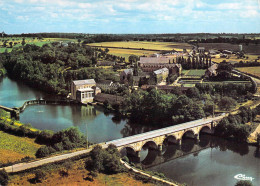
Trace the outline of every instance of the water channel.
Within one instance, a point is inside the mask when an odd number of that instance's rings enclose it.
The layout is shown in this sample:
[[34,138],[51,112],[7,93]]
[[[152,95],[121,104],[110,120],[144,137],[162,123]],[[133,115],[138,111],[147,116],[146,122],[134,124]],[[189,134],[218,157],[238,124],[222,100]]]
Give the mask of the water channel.
[[[234,143],[214,137],[205,135],[201,135],[200,143],[190,139],[185,139],[181,147],[170,143],[166,143],[161,154],[157,151],[145,146],[142,150],[140,160],[144,168],[148,170],[164,173],[165,176],[182,183],[186,183],[190,185],[233,185],[238,181],[233,177],[239,174],[243,174],[247,177],[253,177],[253,185],[260,185],[260,151],[255,147]],[[126,120],[118,120],[111,114],[105,114],[101,107],[70,105],[35,105],[33,106],[28,106],[20,116],[20,121],[24,123],[30,123],[34,128],[58,131],[73,126],[78,127],[88,138],[92,142],[97,143],[116,139],[156,129],[152,127],[145,127],[131,123]],[[16,82],[7,77],[0,79],[0,105],[11,107],[18,107],[28,100],[53,97],[42,92],[31,88],[20,82]]]

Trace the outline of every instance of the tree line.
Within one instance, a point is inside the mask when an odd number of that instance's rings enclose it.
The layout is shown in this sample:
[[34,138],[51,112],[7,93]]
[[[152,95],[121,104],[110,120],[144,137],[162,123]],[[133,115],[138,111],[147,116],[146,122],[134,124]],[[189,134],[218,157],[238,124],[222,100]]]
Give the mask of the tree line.
[[215,132],[216,135],[221,136],[227,138],[232,138],[238,141],[245,142],[246,142],[248,137],[252,131],[253,130],[252,123],[251,125],[247,125],[248,122],[253,122],[256,116],[260,114],[260,106],[259,104],[256,108],[251,110],[250,108],[240,107],[239,109],[239,113],[234,115],[231,114],[227,117],[222,119],[216,127]]
[[46,44],[41,47],[34,45],[26,45],[22,47],[14,48],[12,52],[0,54],[0,62],[6,70],[10,77],[17,80],[21,80],[27,84],[42,90],[52,93],[60,93],[66,95],[68,92],[72,80],[92,78],[98,81],[107,79],[116,80],[115,74],[112,70],[99,68],[95,68],[98,59],[98,55],[102,49],[97,50],[87,46],[72,43],[65,47],[54,44],[50,45]]

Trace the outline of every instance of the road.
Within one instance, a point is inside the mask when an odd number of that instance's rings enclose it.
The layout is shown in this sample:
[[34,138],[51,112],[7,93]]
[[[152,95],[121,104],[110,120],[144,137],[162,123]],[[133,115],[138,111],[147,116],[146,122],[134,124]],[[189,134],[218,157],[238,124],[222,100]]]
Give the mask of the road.
[[[202,125],[206,123],[212,122],[214,120],[218,120],[224,117],[226,115],[222,115],[214,118],[209,118],[197,120],[181,124],[174,126],[168,127],[161,129],[144,133],[116,140],[111,141],[104,143],[98,143],[104,148],[105,148],[110,144],[114,144],[119,147],[120,146],[127,144],[132,143],[139,141],[166,134],[170,132],[173,132],[185,129]],[[27,163],[23,163],[17,164],[11,166],[5,167],[4,168],[7,172],[17,172],[37,167],[47,164],[56,162],[64,160],[71,158],[88,153],[92,150],[92,146],[88,149],[70,153],[42,159],[37,161]],[[0,168],[0,170],[3,169],[3,168]]]
[[[83,150],[66,154],[56,156],[42,159],[40,160],[28,163],[21,163],[6,167],[4,167],[4,168],[8,173],[13,172],[17,172],[33,168],[37,167],[50,163],[52,163],[64,160],[81,155],[88,153],[93,149],[91,148],[90,148],[86,150]],[[0,168],[0,170],[3,169],[3,168]]]
[[106,142],[107,145],[111,144],[115,144],[118,147],[129,144],[134,143],[139,141],[143,141],[147,139],[164,135],[175,132],[190,128],[202,125],[207,123],[211,123],[213,121],[221,119],[226,116],[225,115],[224,113],[223,115],[213,118],[212,117],[204,119],[197,120],[169,127],[148,132],[136,135],[123,138],[115,140],[108,142]]

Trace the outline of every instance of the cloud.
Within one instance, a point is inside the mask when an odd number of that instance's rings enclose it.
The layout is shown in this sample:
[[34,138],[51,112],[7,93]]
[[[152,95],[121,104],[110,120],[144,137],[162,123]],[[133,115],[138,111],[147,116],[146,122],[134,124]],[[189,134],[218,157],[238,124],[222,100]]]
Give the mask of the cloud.
[[[6,21],[13,25],[18,25],[18,21],[25,22],[33,22],[36,28],[55,28],[59,29],[64,28],[71,28],[77,30],[77,27],[72,25],[81,25],[78,28],[90,28],[94,29],[97,26],[96,30],[115,30],[119,27],[129,28],[129,25],[132,25],[131,29],[141,30],[159,30],[167,29],[171,30],[172,27],[186,29],[192,29],[193,25],[203,25],[206,33],[207,29],[221,24],[230,25],[230,23],[242,25],[249,22],[256,22],[251,28],[257,30],[256,23],[260,25],[257,19],[260,13],[260,9],[256,0],[220,0],[216,1],[208,0],[98,0],[94,1],[90,0],[6,0],[0,0],[0,17],[5,17]],[[147,28],[140,28],[145,25]],[[29,29],[29,24],[27,24]]]

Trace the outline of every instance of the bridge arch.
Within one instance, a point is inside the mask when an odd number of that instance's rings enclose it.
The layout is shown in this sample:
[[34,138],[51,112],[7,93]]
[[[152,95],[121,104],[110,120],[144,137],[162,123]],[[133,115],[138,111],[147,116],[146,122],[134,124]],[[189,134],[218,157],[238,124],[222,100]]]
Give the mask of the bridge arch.
[[178,144],[178,140],[176,136],[172,134],[171,135],[167,135],[164,139],[163,141],[163,145],[166,145],[166,147],[169,143],[174,144]]
[[153,140],[147,140],[149,141],[144,141],[144,142],[141,148],[139,149],[142,150],[142,149],[146,150],[150,148],[151,149],[157,150],[158,148],[158,144]]
[[130,145],[122,147],[119,151],[122,157],[125,156],[130,156],[128,155],[132,156],[136,156],[136,152],[135,148]]
[[213,132],[210,126],[207,125],[202,127],[201,128],[199,131],[199,135],[201,135],[203,133],[212,134]]
[[118,149],[120,153],[121,152],[125,150],[127,150],[135,152],[138,150],[134,149],[136,148],[131,145],[126,145],[128,146],[124,146]]
[[181,139],[182,140],[185,138],[196,138],[197,135],[196,132],[191,129],[186,131],[182,134]]

